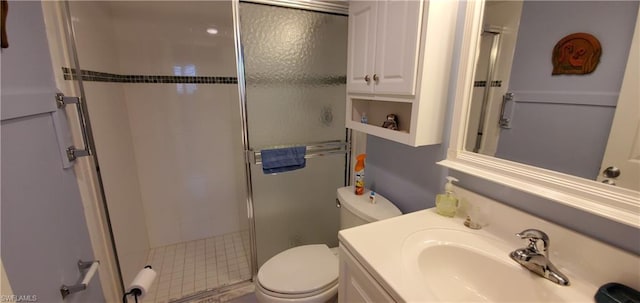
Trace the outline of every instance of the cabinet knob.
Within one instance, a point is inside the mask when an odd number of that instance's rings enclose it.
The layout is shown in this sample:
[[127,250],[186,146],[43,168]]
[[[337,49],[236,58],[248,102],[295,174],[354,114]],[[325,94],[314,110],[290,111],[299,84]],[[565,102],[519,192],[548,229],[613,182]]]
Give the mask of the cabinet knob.
[[370,81],[371,80],[369,75],[365,75],[364,79],[368,84]]
[[376,74],[374,74],[373,77],[374,82],[378,83],[379,79],[378,75]]

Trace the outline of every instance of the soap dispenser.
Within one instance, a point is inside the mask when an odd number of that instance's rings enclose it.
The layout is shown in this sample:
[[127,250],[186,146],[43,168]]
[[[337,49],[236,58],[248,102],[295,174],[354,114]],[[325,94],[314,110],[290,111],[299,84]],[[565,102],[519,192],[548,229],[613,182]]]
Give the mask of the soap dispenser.
[[448,181],[445,185],[445,194],[438,194],[436,197],[436,212],[441,215],[448,217],[452,217],[456,214],[459,203],[457,198],[453,192],[453,181],[459,181],[456,178],[449,176],[447,178]]

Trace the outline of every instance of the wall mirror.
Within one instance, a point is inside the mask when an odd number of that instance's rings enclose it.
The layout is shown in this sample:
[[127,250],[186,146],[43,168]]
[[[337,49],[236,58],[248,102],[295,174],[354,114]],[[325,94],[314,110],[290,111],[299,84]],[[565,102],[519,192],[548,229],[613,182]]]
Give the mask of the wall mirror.
[[[468,1],[455,101],[449,157],[440,164],[473,175],[485,178],[629,225],[640,227],[640,125],[639,78],[640,54],[639,1],[531,1]],[[597,37],[603,50],[595,70],[587,74],[569,74],[551,75],[554,68],[552,60],[554,45],[564,37],[574,33],[587,33]],[[565,48],[573,67],[578,68],[585,59],[580,47],[573,44]]]

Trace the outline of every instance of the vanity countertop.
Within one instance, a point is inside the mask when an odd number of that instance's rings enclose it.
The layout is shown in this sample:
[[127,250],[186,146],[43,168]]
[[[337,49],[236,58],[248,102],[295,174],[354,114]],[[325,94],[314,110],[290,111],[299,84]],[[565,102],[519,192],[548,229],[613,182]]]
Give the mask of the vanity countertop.
[[[526,246],[527,242],[514,235],[528,228],[535,228],[543,231],[549,235],[550,241],[549,259],[571,280],[571,286],[561,286],[538,276],[525,276],[531,281],[532,288],[541,287],[551,301],[593,301],[593,296],[601,285],[610,282],[621,283],[640,290],[640,256],[634,255],[554,224],[543,220],[484,197],[457,187],[455,192],[466,201],[472,201],[474,207],[483,209],[482,213],[486,218],[486,226],[479,230],[473,230],[464,226],[464,210],[455,218],[449,218],[438,215],[434,209],[428,209],[381,221],[340,231],[339,235],[340,245],[346,248],[397,302],[420,302],[430,299],[437,299],[428,289],[427,285],[407,272],[418,266],[407,262],[407,252],[408,240],[414,235],[432,229],[447,230],[469,237],[478,237],[495,248],[495,256],[507,266],[514,266],[509,270],[529,271],[509,258],[508,252]],[[487,280],[493,279],[492,272],[486,272]],[[454,243],[458,239],[451,239]]]

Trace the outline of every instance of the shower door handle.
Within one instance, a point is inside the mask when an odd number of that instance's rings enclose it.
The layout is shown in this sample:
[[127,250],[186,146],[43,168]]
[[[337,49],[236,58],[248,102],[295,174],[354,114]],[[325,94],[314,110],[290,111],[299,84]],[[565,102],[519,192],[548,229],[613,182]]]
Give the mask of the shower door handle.
[[498,124],[500,128],[506,129],[510,129],[512,120],[511,119],[511,115],[507,112],[506,108],[509,104],[507,103],[510,103],[514,101],[514,93],[510,92],[507,92],[503,97]]
[[59,109],[63,108],[68,104],[76,104],[77,113],[81,130],[84,147],[84,149],[77,149],[74,145],[69,146],[66,150],[67,157],[69,161],[73,161],[80,157],[88,156],[92,154],[88,140],[87,127],[84,118],[84,108],[80,97],[68,97],[61,93],[56,93],[56,104]]

